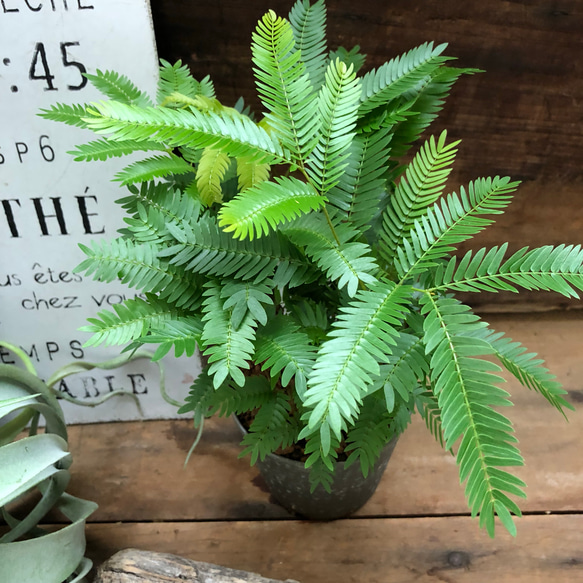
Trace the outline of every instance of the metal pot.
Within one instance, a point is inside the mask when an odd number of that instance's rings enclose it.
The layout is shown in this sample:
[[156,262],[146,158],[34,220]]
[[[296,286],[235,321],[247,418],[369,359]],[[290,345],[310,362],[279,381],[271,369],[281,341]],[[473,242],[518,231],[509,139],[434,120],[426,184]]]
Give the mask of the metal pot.
[[[375,492],[398,440],[396,436],[384,447],[378,460],[366,478],[362,474],[359,463],[355,463],[346,468],[344,462],[337,462],[335,470],[331,493],[326,492],[322,486],[318,486],[314,492],[310,493],[309,469],[304,468],[304,463],[271,453],[262,461],[256,464],[270,491],[275,500],[290,512],[312,520],[332,520],[348,516],[363,506]],[[247,432],[235,415],[235,420],[243,434]]]

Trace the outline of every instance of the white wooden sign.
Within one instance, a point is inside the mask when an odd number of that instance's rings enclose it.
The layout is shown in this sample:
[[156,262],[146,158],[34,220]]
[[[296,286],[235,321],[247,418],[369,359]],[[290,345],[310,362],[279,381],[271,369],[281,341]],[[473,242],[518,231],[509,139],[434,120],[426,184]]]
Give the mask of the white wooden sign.
[[[95,138],[91,133],[42,119],[36,113],[54,103],[86,103],[104,98],[81,74],[112,69],[127,76],[154,98],[157,78],[157,57],[148,0],[0,0],[0,339],[17,344],[29,354],[43,379],[61,366],[74,360],[101,361],[119,355],[119,348],[83,348],[90,335],[78,331],[88,317],[136,294],[122,285],[99,284],[71,272],[83,257],[76,244],[100,237],[113,238],[122,223],[122,213],[114,201],[127,193],[109,180],[129,161],[116,159],[100,163],[75,162],[66,152],[76,145]],[[109,372],[93,372],[69,378],[59,387],[78,399],[92,400],[120,388],[138,395],[147,418],[176,416],[176,408],[166,404],[160,397],[157,367],[140,361]],[[65,404],[67,421],[82,422],[140,418],[134,403],[128,398],[116,398],[93,410]],[[177,360],[171,357],[166,361],[168,392],[182,401],[192,380],[199,373],[199,363],[193,359]],[[0,362],[9,363],[15,359],[0,348]]]

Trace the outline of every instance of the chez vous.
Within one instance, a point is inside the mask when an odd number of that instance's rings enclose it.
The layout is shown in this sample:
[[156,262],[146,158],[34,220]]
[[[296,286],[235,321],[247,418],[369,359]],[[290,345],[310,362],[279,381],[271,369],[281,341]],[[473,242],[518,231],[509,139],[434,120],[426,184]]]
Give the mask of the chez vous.
[[0,5],[3,13],[9,13],[28,12],[50,11],[54,12],[61,11],[93,10],[94,6],[88,3],[87,0],[49,0],[33,2],[30,0],[0,0]]

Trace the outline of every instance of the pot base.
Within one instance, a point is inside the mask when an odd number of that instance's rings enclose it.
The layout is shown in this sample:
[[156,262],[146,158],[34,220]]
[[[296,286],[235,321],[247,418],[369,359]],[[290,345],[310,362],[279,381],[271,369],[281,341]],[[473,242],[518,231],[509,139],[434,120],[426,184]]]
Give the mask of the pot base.
[[[384,447],[378,460],[365,479],[357,462],[346,468],[343,462],[337,462],[330,494],[321,485],[311,494],[309,476],[310,470],[305,468],[303,463],[277,455],[271,454],[256,464],[274,499],[289,512],[311,520],[332,520],[345,517],[355,512],[367,502],[376,490],[399,438],[395,437]],[[241,430],[246,431],[235,417],[236,422]]]

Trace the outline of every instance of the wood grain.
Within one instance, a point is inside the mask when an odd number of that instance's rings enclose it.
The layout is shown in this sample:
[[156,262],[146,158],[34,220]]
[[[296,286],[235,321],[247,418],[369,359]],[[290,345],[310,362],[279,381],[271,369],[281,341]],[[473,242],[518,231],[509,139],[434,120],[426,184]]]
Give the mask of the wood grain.
[[[262,480],[246,459],[238,459],[240,434],[230,419],[213,419],[207,423],[202,439],[187,468],[183,469],[185,455],[194,437],[190,422],[185,420],[158,421],[76,426],[70,429],[70,441],[74,459],[71,493],[97,501],[100,507],[91,519],[98,521],[269,519],[289,517],[284,510],[272,502]],[[526,465],[517,472],[528,484],[528,498],[521,506],[527,512],[583,511],[583,458],[580,451],[583,440],[583,408],[579,407],[568,423],[539,396],[510,381],[508,386],[516,406],[504,412],[514,421]],[[378,490],[358,516],[417,516],[467,513],[467,509],[459,482],[454,459],[440,449],[421,422],[415,422],[401,438]],[[583,403],[583,316],[579,314],[547,314],[534,317],[492,315],[488,319],[494,329],[501,330],[541,355],[570,392],[572,403]]]
[[[523,182],[509,211],[472,243],[471,248],[510,242],[510,250],[547,244],[580,243],[583,224],[580,201],[583,194],[583,107],[583,3],[573,0],[534,2],[487,0],[480,2],[460,2],[456,0],[426,0],[421,4],[407,0],[354,2],[347,0],[328,2],[328,35],[330,47],[359,45],[367,56],[367,70],[427,41],[450,44],[446,53],[458,58],[459,66],[480,68],[486,72],[462,79],[454,88],[443,113],[430,132],[436,133],[447,127],[451,139],[462,139],[457,161],[448,186],[452,190],[480,176],[508,175]],[[151,0],[159,55],[171,61],[182,59],[199,79],[209,74],[214,81],[219,98],[230,104],[242,95],[258,114],[262,110],[254,90],[249,44],[257,20],[270,8],[285,17],[293,0],[253,0],[243,3],[232,0],[220,0],[210,3],[177,0]],[[534,304],[538,310],[548,307],[581,307],[555,294],[517,297],[507,293],[494,296],[473,295],[469,300],[478,307],[503,304],[505,309],[524,311]]]
[[277,579],[293,578],[302,583],[484,583],[488,581],[499,583],[574,583],[583,580],[583,515],[529,516],[519,520],[519,534],[515,540],[501,531],[493,541],[478,529],[476,522],[467,517],[382,519],[354,519],[324,523],[289,521],[230,522],[226,523],[92,524],[87,528],[88,552],[97,563],[122,548],[131,547],[172,553],[233,568],[256,572]]

